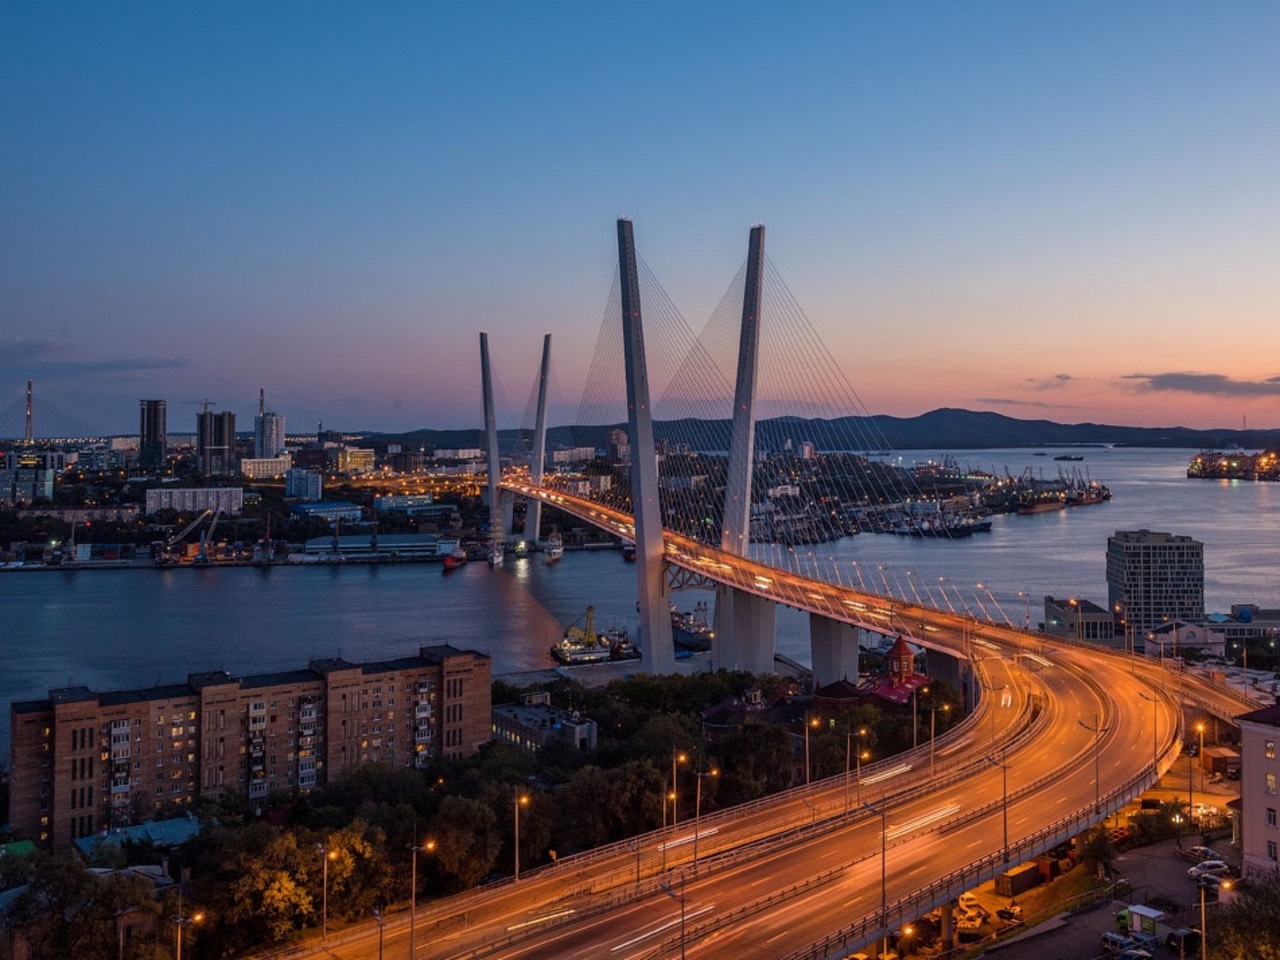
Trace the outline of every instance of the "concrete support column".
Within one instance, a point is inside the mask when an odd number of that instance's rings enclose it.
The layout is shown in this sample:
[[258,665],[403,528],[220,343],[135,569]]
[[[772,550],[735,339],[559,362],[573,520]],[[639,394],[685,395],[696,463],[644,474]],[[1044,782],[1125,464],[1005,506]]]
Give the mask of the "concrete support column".
[[759,674],[775,672],[774,659],[774,648],[776,605],[774,601],[721,585],[716,591],[715,624],[715,638],[712,649],[712,669],[741,670]]
[[487,485],[487,497],[490,514],[490,543],[500,543],[504,535],[501,506],[498,494],[498,485],[500,478],[500,466],[491,367],[487,332],[479,332],[480,343],[482,383],[488,480]]
[[859,659],[858,632],[852,625],[815,614],[810,614],[811,659],[813,667],[813,680],[815,688],[844,679],[857,683]]
[[674,671],[674,648],[669,606],[665,594],[663,527],[660,506],[656,450],[653,432],[633,227],[630,220],[621,219],[617,222],[621,311],[623,325],[629,437],[632,458],[631,489],[636,538],[638,598],[643,669],[650,673],[670,673]]

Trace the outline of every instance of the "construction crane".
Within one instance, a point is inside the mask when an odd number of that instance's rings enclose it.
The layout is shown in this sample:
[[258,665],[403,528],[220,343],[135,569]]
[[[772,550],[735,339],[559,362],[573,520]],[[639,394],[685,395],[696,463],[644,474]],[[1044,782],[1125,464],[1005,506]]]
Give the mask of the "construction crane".
[[194,563],[203,565],[208,563],[209,559],[207,550],[212,541],[214,532],[222,515],[222,506],[219,504],[213,515],[213,519],[208,529],[202,532],[198,551],[194,559]]

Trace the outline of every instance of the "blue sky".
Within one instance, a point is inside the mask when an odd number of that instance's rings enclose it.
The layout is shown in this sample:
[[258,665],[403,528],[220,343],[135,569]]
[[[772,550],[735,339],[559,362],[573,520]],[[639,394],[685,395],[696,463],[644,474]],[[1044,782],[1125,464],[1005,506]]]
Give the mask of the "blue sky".
[[512,426],[520,419],[543,331],[554,333],[561,410],[575,409],[615,269],[614,218],[633,216],[641,252],[692,325],[701,326],[739,266],[751,222],[769,225],[769,255],[870,411],[906,415],[951,405],[1074,422],[1278,426],[1280,386],[1280,72],[1274,54],[1280,7],[1261,3],[574,4],[7,3],[0,12],[0,291],[0,435],[20,433],[24,381],[37,381],[37,430],[136,431],[139,397],[169,399],[171,431],[181,430],[202,397],[249,416],[261,384],[293,428],[399,429],[480,425],[476,332],[490,330]]

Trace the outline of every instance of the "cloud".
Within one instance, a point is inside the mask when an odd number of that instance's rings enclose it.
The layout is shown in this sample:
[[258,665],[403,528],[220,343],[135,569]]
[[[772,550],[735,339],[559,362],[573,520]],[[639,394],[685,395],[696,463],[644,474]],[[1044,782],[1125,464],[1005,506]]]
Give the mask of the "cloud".
[[1076,378],[1068,374],[1060,373],[1048,378],[1027,378],[1026,382],[1032,384],[1034,389],[1039,390],[1050,390],[1059,388],[1075,382]]
[[6,368],[23,377],[38,380],[55,381],[91,377],[109,377],[121,374],[133,374],[151,371],[188,368],[191,362],[184,358],[129,357],[80,360],[66,358],[71,352],[68,344],[54,340],[0,337],[0,368]]
[[1132,383],[1139,391],[1168,392],[1181,392],[1209,396],[1250,397],[1280,396],[1280,377],[1272,377],[1261,380],[1237,380],[1224,375],[1187,372],[1171,372],[1154,374],[1132,374],[1119,378]]
[[984,397],[971,398],[972,402],[994,405],[1033,407],[1037,408],[1070,409],[1076,408],[1075,404],[1048,403],[1050,402],[1020,400],[1009,398]]

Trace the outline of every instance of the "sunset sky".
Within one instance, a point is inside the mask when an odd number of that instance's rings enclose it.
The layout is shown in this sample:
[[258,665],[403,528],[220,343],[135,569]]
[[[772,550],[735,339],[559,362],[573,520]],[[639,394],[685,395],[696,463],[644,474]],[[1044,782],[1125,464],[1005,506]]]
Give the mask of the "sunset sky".
[[769,256],[870,412],[909,416],[942,406],[992,410],[1019,417],[1145,425],[1280,427],[1280,5],[1268,2],[662,3],[117,3],[13,0],[0,13],[0,436],[20,435],[25,380],[37,382],[37,432],[136,432],[139,398],[167,398],[171,433],[191,430],[199,399],[249,417],[261,385],[294,432],[325,425],[348,430],[480,426],[477,331],[489,329],[507,403],[499,425],[519,425],[543,332],[554,334],[558,421],[576,411],[615,270],[615,217],[633,216],[640,252],[694,328],[706,321],[744,258],[749,225],[767,223]]

